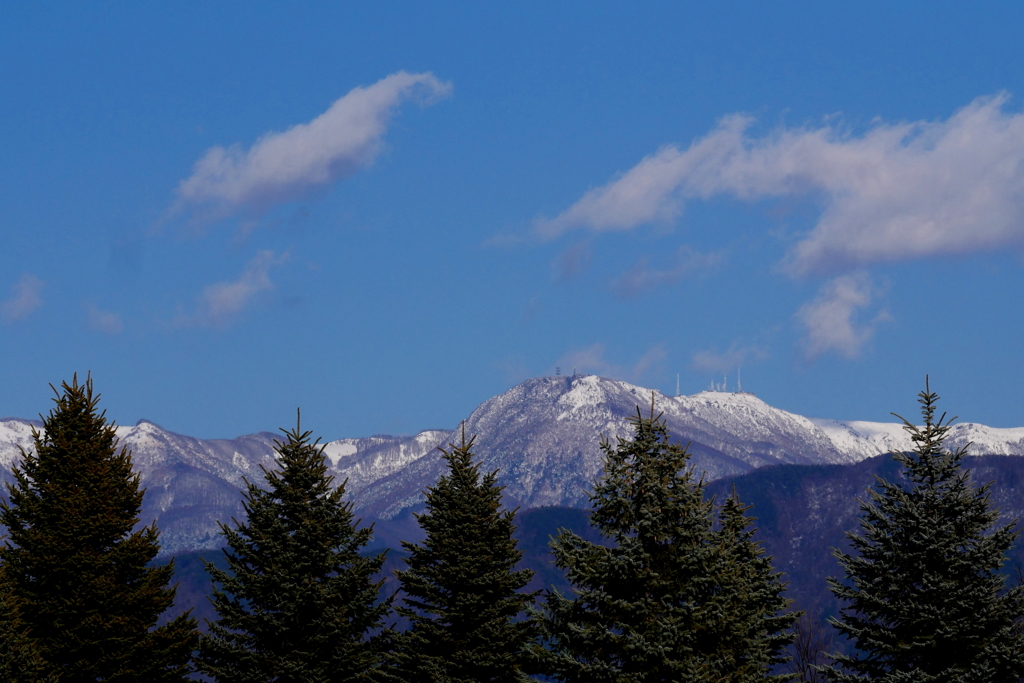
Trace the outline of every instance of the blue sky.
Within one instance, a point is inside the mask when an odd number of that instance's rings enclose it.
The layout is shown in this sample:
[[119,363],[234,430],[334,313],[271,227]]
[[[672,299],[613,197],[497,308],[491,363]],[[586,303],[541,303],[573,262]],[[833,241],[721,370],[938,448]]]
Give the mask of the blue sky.
[[1024,209],[1024,7],[1017,3],[643,3],[461,3],[191,3],[1,4],[0,14],[0,415],[30,417],[49,409],[50,384],[91,371],[110,416],[123,424],[147,418],[175,431],[203,437],[227,437],[287,425],[300,405],[307,425],[329,439],[453,426],[482,401],[530,377],[578,368],[664,390],[694,393],[742,367],[743,386],[774,406],[811,416],[885,421],[890,410],[912,415],[925,374],[960,418],[997,426],[1022,426]]

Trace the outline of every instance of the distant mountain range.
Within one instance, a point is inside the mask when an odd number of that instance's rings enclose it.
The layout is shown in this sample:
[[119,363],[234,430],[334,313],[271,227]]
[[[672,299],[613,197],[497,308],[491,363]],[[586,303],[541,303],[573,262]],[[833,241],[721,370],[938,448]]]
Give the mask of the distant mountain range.
[[[902,481],[898,463],[888,455],[873,457],[852,465],[778,466],[766,467],[736,478],[712,482],[705,492],[721,501],[735,489],[743,502],[753,506],[749,514],[756,518],[757,536],[773,559],[774,568],[783,572],[788,583],[787,597],[795,601],[796,607],[820,615],[835,615],[840,605],[827,588],[826,577],[843,577],[832,551],[837,548],[849,551],[847,532],[859,532],[860,500],[868,499],[867,490],[876,484],[876,476],[895,482]],[[987,455],[967,458],[966,465],[976,486],[989,485],[990,504],[1000,513],[995,526],[1004,526],[1024,519],[1024,458]],[[1024,579],[1024,539],[1019,539],[1003,569],[1011,584]]]
[[[910,449],[909,439],[899,424],[812,419],[773,408],[749,393],[704,392],[690,396],[669,397],[650,389],[592,375],[533,378],[480,405],[463,422],[467,436],[476,435],[476,450],[486,470],[498,470],[508,506],[582,508],[601,467],[600,436],[612,439],[630,436],[629,418],[652,407],[663,414],[674,437],[690,445],[694,464],[711,481],[735,478],[774,465],[850,465],[895,449]],[[172,433],[146,420],[133,427],[118,427],[119,441],[132,450],[134,463],[147,490],[142,520],[157,520],[164,554],[210,549],[220,545],[216,522],[241,515],[239,491],[246,481],[262,482],[262,467],[274,467],[274,434],[265,432],[231,439],[203,440]],[[413,436],[379,436],[339,439],[325,445],[331,471],[338,481],[348,479],[348,493],[358,512],[367,519],[392,520],[423,503],[423,490],[438,478],[444,469],[438,448],[462,437],[459,429],[425,431]],[[953,447],[973,441],[970,452],[976,455],[1024,455],[1024,428],[998,429],[967,423],[954,426],[948,443]],[[0,421],[0,478],[10,479],[9,469],[20,457],[19,447],[32,447],[31,430],[40,423],[11,417]],[[319,425],[318,434],[330,429]]]

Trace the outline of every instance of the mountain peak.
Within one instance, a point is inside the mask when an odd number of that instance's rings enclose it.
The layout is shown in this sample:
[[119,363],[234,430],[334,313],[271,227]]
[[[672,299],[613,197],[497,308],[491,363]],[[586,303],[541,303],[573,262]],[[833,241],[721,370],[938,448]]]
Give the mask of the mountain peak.
[[[693,466],[712,480],[744,474],[768,465],[850,463],[911,446],[900,424],[811,419],[775,408],[750,393],[707,391],[685,396],[671,396],[620,380],[594,375],[572,375],[531,378],[482,403],[465,420],[466,433],[477,437],[475,451],[485,471],[498,471],[507,507],[587,506],[593,483],[603,467],[600,439],[629,438],[634,431],[629,419],[649,411],[653,397],[655,411],[662,414],[672,439],[689,445]],[[144,519],[157,519],[165,552],[212,547],[219,542],[217,521],[243,514],[238,493],[247,481],[262,482],[262,467],[274,468],[274,443],[280,434],[260,433],[229,439],[200,439],[172,433],[145,419],[134,426],[116,428],[118,436],[130,450],[146,491]],[[361,515],[386,519],[423,504],[423,491],[445,472],[438,448],[458,440],[458,431],[432,429],[410,436],[378,436],[340,439],[323,444],[336,482],[347,481],[347,495]],[[971,454],[1024,455],[1024,428],[996,429],[974,424],[954,425],[946,444],[952,448],[972,441]],[[0,420],[0,463],[10,468],[20,457],[20,448],[32,448],[32,423],[22,419]]]

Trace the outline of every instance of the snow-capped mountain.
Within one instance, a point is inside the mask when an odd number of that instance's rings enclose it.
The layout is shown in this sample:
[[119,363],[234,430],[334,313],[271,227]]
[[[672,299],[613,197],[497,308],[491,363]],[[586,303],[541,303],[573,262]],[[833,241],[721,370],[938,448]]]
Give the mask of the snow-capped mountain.
[[[498,470],[507,498],[527,508],[550,505],[582,506],[601,467],[600,435],[612,440],[632,434],[629,418],[652,407],[663,415],[672,436],[689,445],[694,465],[709,481],[742,474],[764,466],[776,464],[849,464],[893,450],[910,450],[912,443],[900,424],[853,422],[807,418],[771,407],[750,393],[704,392],[690,396],[671,397],[629,383],[589,375],[531,379],[483,403],[465,420],[466,435],[477,435],[476,450],[486,470]],[[390,518],[422,500],[423,482],[433,482],[443,471],[443,462],[435,449],[414,462],[354,492],[357,505],[378,518]],[[1024,429],[995,429],[972,423],[954,426],[948,442],[953,448],[973,440],[972,454],[1024,455]],[[454,431],[441,441],[446,443],[460,436]]]
[[[627,437],[631,432],[629,417],[649,411],[653,397],[655,411],[663,413],[672,436],[690,445],[694,465],[711,480],[740,475],[770,464],[848,464],[895,449],[910,449],[910,439],[898,424],[811,419],[776,409],[748,393],[703,392],[692,396],[668,397],[650,389],[595,376],[533,378],[480,405],[464,422],[466,436],[477,435],[475,449],[486,470],[497,470],[509,504],[529,508],[548,505],[583,506],[601,466],[600,438]],[[274,467],[274,434],[264,432],[228,440],[203,440],[175,434],[145,420],[132,427],[118,427],[119,442],[131,449],[136,467],[147,490],[142,520],[158,522],[165,553],[218,545],[218,521],[241,515],[239,491],[246,481],[262,482],[262,467]],[[444,471],[438,448],[461,438],[460,430],[428,430],[414,436],[382,436],[343,439],[326,443],[325,452],[337,481],[348,480],[347,490],[359,513],[371,518],[389,519],[423,502],[422,492]],[[955,425],[948,444],[955,446],[972,441],[971,454],[1024,455],[1024,429],[996,429],[974,424]],[[8,418],[0,421],[0,477],[10,480],[9,470],[20,457],[19,447],[31,449],[33,422]]]

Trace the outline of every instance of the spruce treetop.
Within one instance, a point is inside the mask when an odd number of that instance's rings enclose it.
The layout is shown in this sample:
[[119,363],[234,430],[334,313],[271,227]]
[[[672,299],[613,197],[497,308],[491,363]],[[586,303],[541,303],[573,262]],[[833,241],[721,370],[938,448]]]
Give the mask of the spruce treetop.
[[202,642],[198,669],[221,683],[290,682],[327,683],[371,680],[378,662],[376,638],[371,637],[390,609],[390,600],[378,600],[383,579],[375,579],[384,561],[384,554],[366,557],[361,553],[372,537],[372,527],[359,527],[350,502],[345,501],[345,482],[335,487],[327,468],[323,445],[298,423],[294,429],[284,430],[285,440],[277,443],[278,468],[264,471],[266,490],[249,481],[243,494],[246,520],[220,525],[228,546],[223,551],[228,567],[227,572],[207,563],[207,569],[215,583],[212,601],[219,616]]
[[633,683],[664,681],[693,682],[725,680],[741,682],[770,680],[769,667],[782,660],[794,616],[777,614],[789,604],[782,596],[784,585],[759,546],[753,540],[745,507],[734,497],[720,512],[720,529],[715,527],[715,502],[704,497],[705,483],[690,466],[688,449],[671,440],[663,417],[654,411],[653,398],[649,416],[636,409],[633,438],[600,442],[605,456],[604,471],[591,496],[591,523],[610,543],[596,545],[565,529],[551,543],[556,566],[564,570],[575,592],[573,599],[551,590],[544,607],[532,613],[543,639],[532,651],[539,671],[559,681]]
[[169,586],[174,564],[150,566],[159,551],[158,532],[154,525],[135,530],[143,497],[128,449],[117,445],[115,428],[98,409],[99,397],[90,378],[80,385],[76,375],[71,384],[62,383],[50,415],[43,417],[43,431],[33,430],[35,449],[22,452],[22,464],[14,469],[15,483],[8,486],[9,500],[0,504],[0,522],[8,528],[8,539],[0,551],[4,576],[34,650],[48,671],[65,683],[80,681],[183,681],[187,675],[192,652],[198,640],[195,620],[186,613],[159,627],[157,622],[174,601],[175,589]]
[[918,426],[900,417],[915,446],[912,451],[891,454],[902,467],[903,482],[879,479],[868,500],[862,503],[861,533],[848,532],[852,553],[835,552],[848,581],[828,580],[833,593],[847,604],[840,618],[831,620],[838,632],[851,640],[859,652],[833,657],[839,666],[825,669],[831,680],[853,683],[872,680],[1002,683],[1024,676],[1024,642],[1015,624],[1024,614],[1020,587],[1007,588],[1000,570],[1018,533],[1014,524],[993,528],[999,512],[990,505],[990,484],[974,486],[964,462],[969,444],[950,452],[943,443],[951,424],[944,414],[936,418],[938,396],[927,386],[919,395],[923,425]]
[[[42,416],[43,430],[31,430],[35,446],[32,452],[21,449],[22,463],[14,468],[15,485],[9,487],[9,502],[2,506],[3,519],[15,544],[21,547],[21,541],[53,544],[51,551],[101,553],[132,530],[137,523],[144,492],[139,489],[139,476],[133,471],[130,453],[125,447],[117,448],[115,424],[107,421],[105,411],[98,411],[99,394],[94,393],[91,378],[80,386],[75,375],[72,384],[63,383],[54,400],[55,406],[48,416]],[[32,534],[33,527],[45,528],[46,534]]]
[[410,621],[409,631],[395,635],[390,667],[395,680],[510,683],[527,680],[523,671],[524,649],[533,636],[532,624],[515,619],[534,600],[534,594],[521,592],[533,576],[533,571],[515,569],[522,556],[513,537],[515,510],[503,510],[501,504],[502,487],[497,484],[497,472],[482,474],[472,451],[476,437],[467,440],[463,426],[461,442],[440,450],[449,470],[426,493],[426,511],[416,517],[426,535],[422,544],[402,543],[409,555],[406,570],[395,572],[401,584],[404,605],[396,611]]

